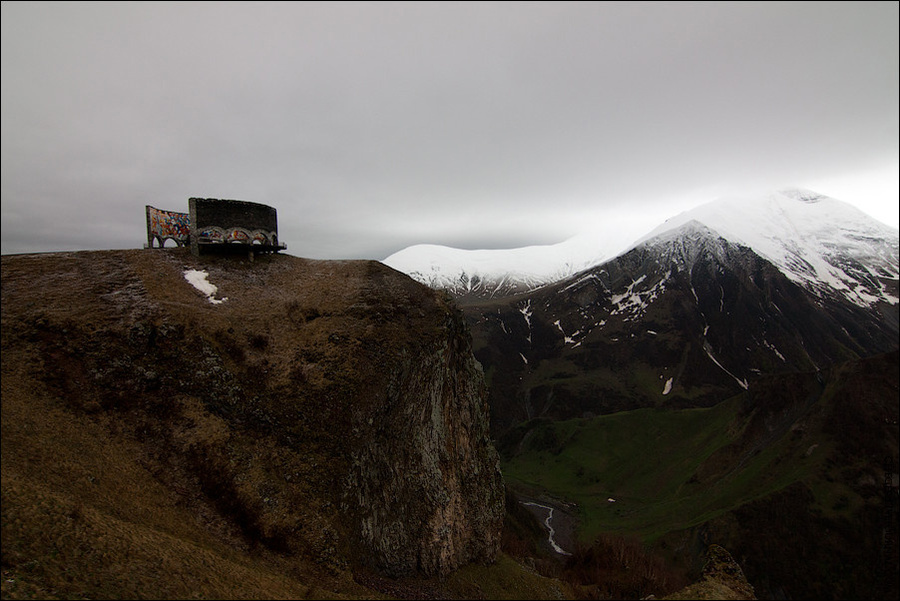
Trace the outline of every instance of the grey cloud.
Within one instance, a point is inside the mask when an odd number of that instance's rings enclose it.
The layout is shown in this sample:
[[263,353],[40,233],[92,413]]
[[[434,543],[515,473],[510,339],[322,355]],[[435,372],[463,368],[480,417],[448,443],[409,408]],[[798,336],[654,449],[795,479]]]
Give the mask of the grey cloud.
[[691,191],[789,184],[896,163],[898,142],[898,16],[896,3],[251,3],[2,3],[2,252],[138,246],[143,242],[143,204],[182,209],[191,195],[237,198],[275,205],[290,253],[304,256],[381,258],[408,244],[430,242],[486,247],[548,243],[576,233],[589,215],[617,214],[624,206],[661,221],[682,205]]

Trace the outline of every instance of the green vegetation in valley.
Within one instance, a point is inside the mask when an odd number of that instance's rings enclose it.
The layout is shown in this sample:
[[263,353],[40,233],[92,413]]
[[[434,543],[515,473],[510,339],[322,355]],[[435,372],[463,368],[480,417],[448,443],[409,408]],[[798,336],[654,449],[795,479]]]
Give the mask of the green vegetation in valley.
[[[733,466],[720,459],[741,436],[746,420],[740,416],[740,396],[711,408],[682,410],[642,409],[591,418],[554,422],[536,419],[519,427],[501,442],[504,475],[510,482],[539,488],[578,504],[581,518],[580,540],[588,542],[602,532],[627,532],[648,540],[701,523],[747,501],[779,489],[808,475],[816,462],[815,456],[786,462],[783,457],[796,451],[787,441],[780,441],[758,452],[748,448]],[[716,477],[703,478],[704,472]]]

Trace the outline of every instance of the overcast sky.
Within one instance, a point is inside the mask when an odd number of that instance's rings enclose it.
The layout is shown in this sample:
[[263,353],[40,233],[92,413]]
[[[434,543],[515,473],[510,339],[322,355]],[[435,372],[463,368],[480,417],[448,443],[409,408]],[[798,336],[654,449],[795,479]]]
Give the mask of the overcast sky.
[[895,228],[898,224],[898,2],[456,3],[170,3],[2,2],[2,253],[141,247],[146,240],[144,206],[186,212],[189,196],[257,201],[277,208],[280,237],[292,255],[315,258],[382,258],[413,243],[434,243],[466,248],[499,248],[558,242],[589,228],[633,228],[636,239],[676,213],[722,196],[802,186],[845,200]]

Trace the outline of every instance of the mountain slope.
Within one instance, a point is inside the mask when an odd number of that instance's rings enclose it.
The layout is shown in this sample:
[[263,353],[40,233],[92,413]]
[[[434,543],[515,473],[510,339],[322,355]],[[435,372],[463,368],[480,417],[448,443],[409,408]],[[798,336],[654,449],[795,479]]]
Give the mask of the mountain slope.
[[[564,281],[521,296],[465,304],[464,308],[472,327],[476,356],[484,365],[491,387],[492,426],[496,433],[520,421],[540,416],[563,418],[650,406],[707,406],[743,390],[762,374],[820,368],[846,360],[897,348],[897,303],[891,303],[890,291],[870,305],[862,305],[840,293],[822,293],[822,287],[807,288],[748,247],[729,241],[699,221],[688,220],[648,239],[626,253]],[[884,290],[896,289],[896,281],[885,276],[877,280]]]
[[898,231],[868,216],[849,204],[808,190],[787,189],[762,196],[726,198],[711,202],[669,219],[636,242],[625,240],[612,223],[603,229],[580,235],[556,245],[496,250],[464,250],[434,245],[418,245],[406,248],[385,259],[384,263],[433,288],[443,289],[460,298],[493,298],[522,293],[559,281],[624,253],[659,235],[695,220],[732,243],[748,247],[771,262],[793,281],[823,297],[838,294],[861,306],[885,308],[900,301],[898,286]]
[[737,558],[759,597],[804,599],[897,598],[897,537],[898,377],[898,351],[894,351],[812,372],[786,373],[760,378],[749,390],[707,409],[648,408],[595,417],[557,421],[537,419],[518,425],[498,441],[504,473],[510,482],[536,487],[576,505],[583,518],[581,538],[587,544],[599,533],[626,532],[697,567],[700,551],[710,543],[724,544]]

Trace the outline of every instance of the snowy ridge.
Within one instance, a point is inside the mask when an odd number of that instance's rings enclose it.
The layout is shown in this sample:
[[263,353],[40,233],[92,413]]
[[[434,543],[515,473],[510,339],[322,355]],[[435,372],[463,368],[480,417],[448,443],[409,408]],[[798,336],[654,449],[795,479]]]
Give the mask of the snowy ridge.
[[561,280],[595,265],[616,255],[625,246],[610,236],[599,232],[595,234],[577,236],[558,244],[494,250],[466,250],[437,245],[415,245],[397,252],[381,262],[433,288],[445,289],[457,294],[477,294],[481,296],[492,296],[530,290]]
[[[633,248],[674,235],[683,228],[701,224],[731,242],[747,246],[771,262],[789,278],[819,296],[837,294],[862,307],[868,307],[879,301],[897,305],[896,283],[900,270],[898,263],[898,232],[845,203],[810,191],[793,189],[776,192],[759,198],[726,198],[703,205],[670,219],[634,244]],[[893,288],[886,286],[886,280],[894,280]]]

